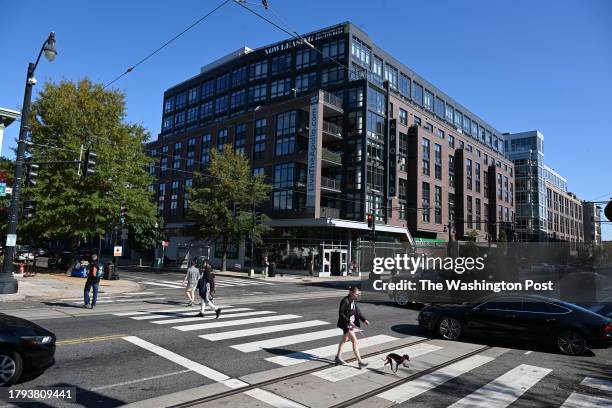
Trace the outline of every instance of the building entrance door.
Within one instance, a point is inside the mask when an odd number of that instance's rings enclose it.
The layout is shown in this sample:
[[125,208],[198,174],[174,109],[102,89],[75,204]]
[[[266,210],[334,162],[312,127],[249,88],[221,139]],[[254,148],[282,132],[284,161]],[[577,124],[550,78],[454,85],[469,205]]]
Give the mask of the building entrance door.
[[347,267],[348,251],[344,249],[324,249],[323,254],[323,260],[322,271],[325,276],[347,276]]

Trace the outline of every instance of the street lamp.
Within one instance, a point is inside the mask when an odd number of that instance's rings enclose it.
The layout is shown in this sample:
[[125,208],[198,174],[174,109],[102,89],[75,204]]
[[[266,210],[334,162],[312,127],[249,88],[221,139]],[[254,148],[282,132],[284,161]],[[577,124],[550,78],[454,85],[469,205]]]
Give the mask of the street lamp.
[[7,229],[7,237],[6,241],[2,272],[0,274],[0,294],[4,294],[17,293],[18,287],[18,281],[12,277],[13,267],[13,260],[15,251],[21,180],[23,173],[23,164],[25,153],[27,134],[29,131],[29,119],[32,91],[32,87],[37,83],[34,74],[43,52],[47,61],[51,62],[55,59],[57,52],[55,46],[56,41],[54,32],[51,32],[43,44],[37,58],[35,63],[29,63],[27,73],[23,105],[21,115],[21,120],[15,167],[15,176]]

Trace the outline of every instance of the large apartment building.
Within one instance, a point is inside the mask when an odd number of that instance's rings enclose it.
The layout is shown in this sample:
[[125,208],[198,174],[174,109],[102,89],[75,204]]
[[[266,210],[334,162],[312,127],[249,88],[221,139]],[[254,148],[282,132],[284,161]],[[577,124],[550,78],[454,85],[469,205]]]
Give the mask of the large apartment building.
[[[249,157],[254,173],[263,173],[273,188],[269,203],[263,209],[271,218],[272,232],[263,246],[282,266],[298,268],[314,262],[313,268],[323,274],[342,274],[358,255],[360,242],[368,238],[367,213],[376,216],[377,241],[403,243],[408,246],[428,241],[446,241],[450,231],[457,240],[473,234],[480,241],[496,241],[503,229],[508,237],[513,235],[514,207],[514,169],[511,161],[506,158],[500,132],[377,46],[362,30],[347,22],[293,39],[252,50],[245,47],[202,68],[199,74],[166,90],[164,94],[162,128],[157,140],[147,145],[149,153],[158,160],[151,168],[159,208],[171,236],[169,256],[180,256],[177,252],[190,238],[179,235],[188,207],[188,188],[194,183],[194,174],[206,171],[212,149],[232,148]],[[231,257],[244,264],[245,244],[237,243]]]

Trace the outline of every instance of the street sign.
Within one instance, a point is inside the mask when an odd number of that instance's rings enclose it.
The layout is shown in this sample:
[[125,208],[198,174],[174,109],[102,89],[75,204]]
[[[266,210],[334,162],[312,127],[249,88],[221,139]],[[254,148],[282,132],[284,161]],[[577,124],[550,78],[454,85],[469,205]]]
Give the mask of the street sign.
[[0,182],[0,196],[5,196],[6,194],[6,183],[2,182]]
[[114,249],[114,256],[117,257],[121,257],[122,255],[122,246],[115,246]]
[[16,244],[16,234],[7,234],[6,243],[6,247],[14,247]]
[[163,247],[167,247],[169,246],[169,242],[167,241],[162,241],[162,245]]
[[128,229],[124,228],[123,230],[122,228],[121,235],[121,239],[124,240],[128,239]]
[[12,195],[12,187],[6,187],[5,190],[6,195]]

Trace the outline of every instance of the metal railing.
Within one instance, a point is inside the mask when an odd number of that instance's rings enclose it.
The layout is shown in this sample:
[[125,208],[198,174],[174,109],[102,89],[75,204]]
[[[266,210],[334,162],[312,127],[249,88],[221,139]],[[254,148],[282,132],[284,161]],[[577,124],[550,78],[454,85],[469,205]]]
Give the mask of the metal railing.
[[323,148],[322,151],[322,159],[331,162],[339,164],[343,163],[342,162],[342,154],[340,153],[334,152],[330,150]]
[[323,124],[322,131],[329,134],[339,138],[342,138],[342,127],[327,121],[323,121]]
[[336,107],[342,109],[343,102],[342,99],[337,97],[329,92],[323,91],[324,101],[324,102]]
[[329,188],[332,189],[340,191],[341,189],[341,182],[335,179],[321,176],[321,187]]
[[321,207],[320,210],[320,218],[340,218],[340,210],[336,208],[326,207]]

